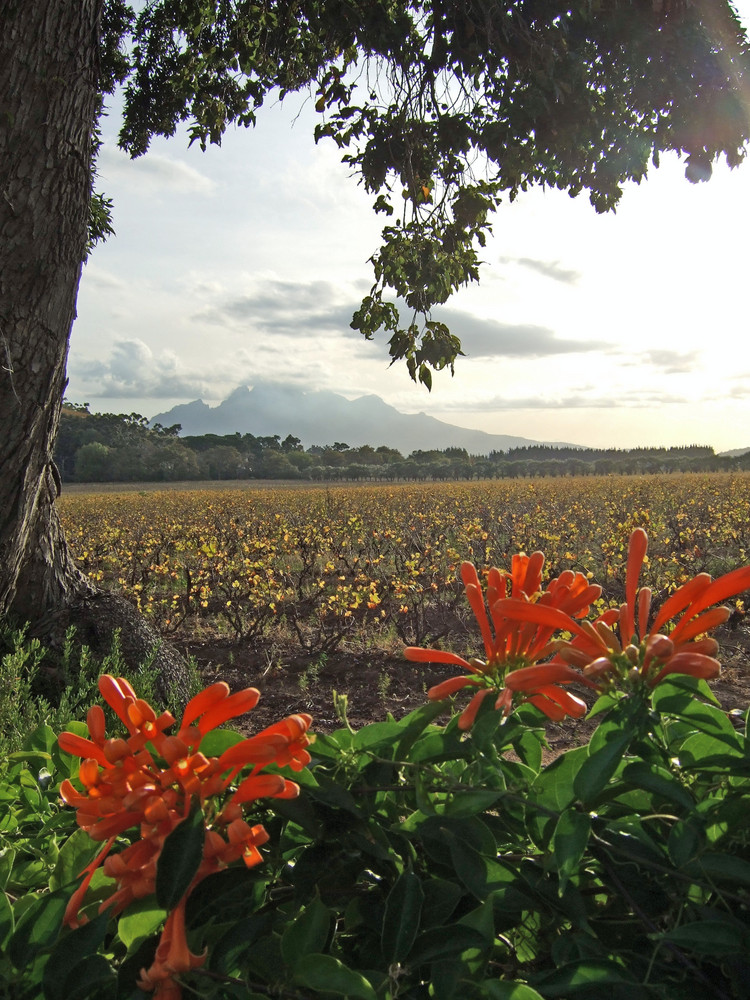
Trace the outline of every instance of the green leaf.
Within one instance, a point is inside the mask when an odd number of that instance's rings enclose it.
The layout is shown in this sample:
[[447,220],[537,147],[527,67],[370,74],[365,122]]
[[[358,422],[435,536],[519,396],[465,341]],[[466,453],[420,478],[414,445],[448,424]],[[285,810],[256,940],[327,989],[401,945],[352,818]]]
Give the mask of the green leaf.
[[595,740],[602,727],[600,726],[589,744],[589,755],[580,768],[573,781],[573,788],[576,796],[586,805],[590,805],[607,785],[621,764],[623,756],[633,738],[633,732],[627,728],[607,730],[607,740]]
[[490,954],[495,940],[494,907],[492,899],[488,898],[479,906],[460,919],[457,926],[465,927],[474,930],[482,936],[482,944],[470,946],[462,952],[462,961],[467,962],[473,974],[478,972]]
[[396,751],[395,758],[401,760],[407,759],[409,753],[415,742],[436,717],[445,709],[441,702],[427,702],[423,706],[407,715],[400,721],[403,727],[403,734]]
[[545,998],[567,998],[581,992],[590,997],[600,995],[591,993],[592,988],[600,989],[607,986],[627,984],[633,988],[629,995],[634,1000],[647,994],[638,985],[637,980],[622,967],[613,962],[602,960],[583,960],[566,964],[551,974],[535,980],[534,985],[538,987]]
[[481,995],[486,997],[490,1000],[545,1000],[538,992],[525,983],[500,980],[487,980],[480,985]]
[[455,792],[446,804],[444,814],[453,818],[474,816],[492,807],[503,795],[503,790],[475,789]]
[[376,992],[368,980],[358,972],[346,966],[339,960],[329,955],[315,954],[308,956],[305,962],[295,969],[294,979],[297,984],[319,992],[355,998],[359,1000],[377,1000]]
[[750,862],[727,854],[707,853],[686,866],[685,873],[697,880],[707,880],[727,883],[731,886],[743,885],[750,886]]
[[[575,778],[587,757],[588,751],[587,746],[582,746],[561,755],[543,769],[532,786],[526,799],[526,805],[531,834],[538,845],[546,850],[551,839],[557,819],[553,813],[561,812],[568,808],[576,798],[574,787]],[[538,812],[534,806],[540,807]]]
[[623,772],[623,780],[630,784],[654,793],[657,797],[657,805],[662,801],[672,802],[690,812],[695,806],[695,801],[688,791],[681,784],[679,778],[666,769],[655,764],[651,764],[640,761],[636,761],[627,765]]
[[453,862],[458,878],[478,900],[485,900],[492,892],[505,887],[515,879],[516,874],[494,859],[483,856],[469,845],[452,836],[449,841]]
[[183,897],[199,868],[201,863],[205,838],[205,828],[202,810],[196,806],[187,818],[178,824],[166,838],[157,862],[156,879],[156,896],[159,906],[167,910],[172,909]]
[[245,738],[240,734],[234,731],[226,729],[214,729],[205,735],[200,743],[200,752],[207,757],[218,757],[226,750],[240,742]]
[[44,894],[25,909],[9,942],[8,953],[12,962],[20,970],[29,965],[39,951],[51,945],[57,937],[62,927],[62,921],[68,901],[72,893],[72,889],[60,889],[53,892]]
[[654,706],[660,713],[672,715],[687,722],[692,726],[700,731],[724,741],[734,747],[740,745],[740,738],[728,718],[725,712],[712,705],[706,705],[694,697],[686,697],[682,694],[677,694],[658,697],[658,691],[654,698]]
[[353,735],[352,748],[359,750],[373,750],[379,747],[387,747],[392,750],[398,737],[403,735],[404,725],[400,722],[376,722],[364,726]]
[[70,972],[65,982],[65,991],[62,995],[67,1000],[85,1000],[89,998],[95,1000],[116,995],[117,976],[109,962],[103,955],[89,955]]
[[13,932],[15,926],[13,912],[9,899],[5,892],[0,889],[0,955],[5,944]]
[[409,870],[405,870],[397,879],[386,900],[381,937],[381,946],[384,958],[389,965],[402,961],[407,957],[420,928],[421,914],[424,901],[424,892],[419,877]]
[[[43,977],[43,989],[46,1000],[66,1000],[70,995],[69,980],[78,981],[85,973],[81,965],[94,955],[104,940],[109,922],[109,914],[103,913],[94,919],[67,934],[58,941],[45,966]],[[111,971],[105,961],[107,975],[111,977]]]
[[316,895],[284,932],[281,941],[281,950],[284,960],[289,966],[294,967],[301,959],[305,959],[308,955],[321,952],[325,946],[329,935],[333,913]]
[[441,925],[450,918],[464,893],[462,888],[455,881],[439,878],[431,878],[423,883],[424,899],[421,917],[422,926],[426,929]]
[[454,924],[429,930],[417,937],[409,956],[409,966],[415,968],[435,960],[440,960],[457,957],[469,949],[483,950],[486,945],[485,937],[478,929],[460,924]]
[[431,992],[436,1000],[455,1000],[460,994],[457,990],[459,982],[466,973],[466,968],[462,962],[454,958],[435,961],[431,963],[429,975]]
[[746,954],[750,945],[750,930],[737,921],[725,920],[702,920],[682,925],[658,937],[659,940],[666,941],[697,954],[716,957]]
[[8,883],[12,871],[16,853],[14,849],[5,846],[0,852],[0,890],[4,890]]
[[119,918],[118,923],[118,936],[130,954],[141,941],[153,935],[166,919],[168,910],[157,906],[153,897],[148,897],[145,899],[133,901]]
[[360,807],[352,795],[338,782],[318,769],[315,774],[319,787],[309,789],[308,794],[313,798],[329,806],[343,810],[359,818],[362,814]]
[[588,843],[591,831],[591,819],[590,815],[571,808],[565,811],[560,817],[555,828],[552,843],[554,852],[555,862],[560,880],[558,889],[559,895],[563,894],[571,876],[577,872]]
[[209,954],[209,968],[217,973],[229,976],[240,976],[245,974],[244,964],[248,953],[260,938],[270,936],[274,915],[267,911],[236,922],[212,947]]
[[519,735],[513,742],[513,747],[521,760],[525,764],[535,772],[538,773],[542,763],[542,740],[538,731],[532,730],[526,730]]
[[25,743],[25,747],[32,750],[38,751],[49,756],[57,743],[57,735],[53,729],[47,724],[43,723],[34,730],[27,739]]
[[677,750],[677,755],[683,768],[693,770],[735,770],[738,759],[745,758],[738,740],[734,746],[731,740],[704,733],[698,733],[687,738]]
[[703,839],[693,822],[680,820],[671,829],[667,843],[667,847],[670,858],[677,868],[682,869],[698,854],[703,844]]
[[102,843],[93,840],[85,830],[79,828],[73,832],[60,849],[54,870],[50,877],[49,885],[52,890],[68,885],[76,881],[80,876],[82,871],[102,848]]
[[428,762],[432,763],[450,760],[458,760],[469,755],[470,749],[470,744],[461,741],[461,732],[440,730],[426,733],[416,740],[409,758],[410,762]]

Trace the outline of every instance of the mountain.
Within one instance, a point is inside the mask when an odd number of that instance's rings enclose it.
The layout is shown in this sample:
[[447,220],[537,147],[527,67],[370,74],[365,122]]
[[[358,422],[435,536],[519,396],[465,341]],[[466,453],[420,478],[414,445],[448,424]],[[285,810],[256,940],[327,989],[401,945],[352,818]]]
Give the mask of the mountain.
[[183,435],[250,433],[257,437],[278,434],[283,438],[290,434],[300,439],[305,447],[343,442],[352,447],[369,444],[375,447],[382,445],[398,449],[404,456],[416,450],[444,449],[448,447],[463,447],[471,454],[487,454],[491,451],[506,451],[510,448],[538,444],[563,445],[563,442],[541,442],[517,436],[490,433],[459,427],[423,414],[403,414],[375,395],[365,395],[352,400],[330,391],[305,391],[296,386],[282,383],[259,383],[252,388],[240,386],[216,407],[210,407],[201,400],[178,405],[166,412],[155,415],[150,422],[170,426],[180,423]]

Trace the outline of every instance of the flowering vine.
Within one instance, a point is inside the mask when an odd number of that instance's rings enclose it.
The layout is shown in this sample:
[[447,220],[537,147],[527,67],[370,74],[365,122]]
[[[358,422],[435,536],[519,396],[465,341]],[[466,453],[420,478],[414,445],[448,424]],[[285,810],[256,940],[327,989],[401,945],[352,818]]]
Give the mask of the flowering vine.
[[[250,687],[232,694],[223,681],[209,686],[189,701],[176,734],[167,734],[176,721],[169,711],[157,715],[149,703],[139,698],[127,680],[104,674],[99,680],[100,693],[127,729],[127,737],[106,738],[103,707],[94,705],[87,714],[88,738],[64,731],[57,740],[64,751],[82,758],[78,776],[82,792],[68,779],[61,784],[62,799],[76,810],[76,823],[104,846],[82,873],[83,881],[69,901],[64,921],[74,928],[87,919],[80,912],[93,875],[99,868],[116,883],[114,891],[98,908],[120,914],[129,904],[156,892],[157,866],[166,840],[196,807],[202,812],[204,828],[202,857],[190,884],[169,912],[150,968],[142,970],[138,985],[159,1000],[178,1000],[182,992],[175,977],[203,964],[206,956],[191,953],[185,934],[185,904],[190,893],[201,880],[241,858],[248,868],[262,860],[259,849],[269,838],[262,825],[250,825],[243,817],[243,807],[260,798],[294,798],[300,786],[277,773],[261,773],[270,764],[301,770],[310,760],[308,730],[312,720],[308,714],[293,715],[228,748],[219,757],[208,757],[201,752],[201,742],[207,734],[225,722],[253,709],[261,695]],[[138,827],[140,838],[116,854],[112,850],[120,834]]]

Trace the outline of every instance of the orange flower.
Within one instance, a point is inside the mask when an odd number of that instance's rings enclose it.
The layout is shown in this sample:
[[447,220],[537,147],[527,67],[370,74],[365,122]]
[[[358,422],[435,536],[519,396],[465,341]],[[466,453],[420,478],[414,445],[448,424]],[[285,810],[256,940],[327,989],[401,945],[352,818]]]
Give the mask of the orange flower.
[[466,561],[461,565],[461,574],[467,598],[477,621],[485,648],[486,660],[468,659],[447,651],[409,647],[403,652],[410,661],[455,664],[464,668],[470,676],[453,677],[429,689],[428,698],[439,701],[465,687],[479,688],[459,719],[459,727],[465,730],[470,728],[483,701],[492,693],[496,695],[495,708],[509,715],[516,694],[520,694],[555,721],[569,714],[579,717],[586,712],[585,703],[557,686],[575,681],[594,686],[566,664],[538,664],[556,652],[561,642],[552,638],[560,630],[578,632],[582,627],[573,619],[586,614],[592,601],[599,597],[602,588],[590,584],[582,574],[566,571],[541,590],[541,573],[545,558],[540,551],[528,556],[522,554],[513,556],[510,573],[491,568],[487,575],[486,597],[483,592],[475,567]]
[[[142,971],[140,986],[162,1000],[178,1000],[182,991],[173,977],[201,965],[205,957],[190,953],[185,935],[184,908],[188,894],[204,877],[241,858],[248,867],[263,860],[258,849],[269,838],[262,826],[249,826],[242,817],[242,805],[262,797],[290,798],[299,794],[299,785],[277,774],[261,774],[262,768],[271,763],[299,770],[310,761],[307,731],[313,719],[308,715],[295,715],[234,746],[219,757],[208,757],[199,750],[203,737],[219,725],[254,708],[260,695],[253,687],[231,694],[226,683],[213,684],[189,701],[176,736],[165,732],[176,722],[168,711],[157,716],[152,707],[138,696],[126,680],[105,675],[99,679],[99,690],[127,729],[127,738],[106,739],[103,709],[96,705],[87,715],[89,738],[62,732],[58,743],[66,752],[83,757],[78,776],[82,792],[68,779],[61,784],[62,799],[77,810],[76,821],[95,840],[107,841],[105,846],[81,874],[85,877],[66,908],[65,923],[78,927],[79,915],[92,875],[101,864],[117,888],[99,907],[118,914],[133,901],[154,893],[158,860],[166,838],[189,813],[194,799],[201,803],[205,824],[204,857],[185,895],[169,914],[151,968]],[[109,853],[118,835],[137,827],[141,838],[116,854]],[[253,768],[235,789],[235,780],[246,767]]]
[[187,896],[183,898],[169,914],[152,964],[148,970],[142,968],[140,980],[136,983],[143,991],[154,991],[155,1000],[164,1000],[169,997],[178,1000],[183,995],[179,986],[172,977],[201,966],[206,961],[206,953],[200,956],[193,954],[188,947],[185,930],[185,906]]
[[[707,679],[717,676],[721,668],[715,657],[719,644],[706,634],[728,619],[730,612],[729,608],[713,606],[750,588],[750,566],[742,567],[713,580],[709,574],[701,573],[675,591],[666,601],[649,627],[652,594],[649,588],[638,588],[638,582],[648,545],[647,533],[639,527],[631,533],[626,569],[626,602],[606,620],[600,619],[560,650],[559,658],[583,668],[586,676],[603,687],[619,681],[627,686],[642,685],[652,688],[670,674],[677,673]],[[617,634],[611,628],[618,620],[619,626]],[[678,620],[670,628],[669,623],[678,616]]]

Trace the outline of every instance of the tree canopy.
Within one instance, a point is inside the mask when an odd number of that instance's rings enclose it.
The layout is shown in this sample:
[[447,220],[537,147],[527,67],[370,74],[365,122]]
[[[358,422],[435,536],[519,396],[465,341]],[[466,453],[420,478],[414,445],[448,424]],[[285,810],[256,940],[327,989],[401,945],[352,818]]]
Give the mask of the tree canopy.
[[252,125],[267,96],[308,89],[320,116],[314,138],[334,141],[386,220],[380,248],[372,255],[375,281],[351,323],[369,339],[381,328],[388,333],[391,359],[404,359],[413,378],[431,386],[431,369],[452,368],[461,344],[430,312],[462,285],[478,279],[481,252],[497,205],[533,185],[552,186],[576,195],[585,191],[598,212],[615,208],[626,180],[640,181],[665,150],[684,155],[688,181],[709,179],[712,162],[723,154],[731,167],[741,163],[750,133],[750,50],[732,5],[726,0],[434,0],[404,3],[387,0],[152,0],[137,11],[124,0],[107,0],[103,23],[103,90],[125,83],[125,109],[120,144],[135,157],[146,152],[153,136],[172,136],[182,124],[201,146],[220,142],[229,124]]

